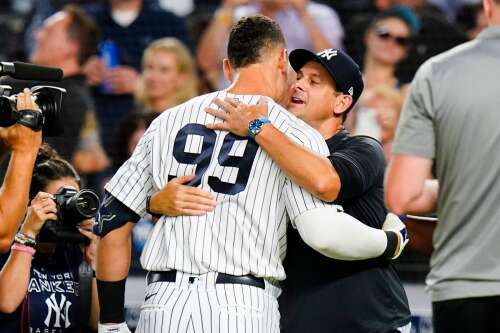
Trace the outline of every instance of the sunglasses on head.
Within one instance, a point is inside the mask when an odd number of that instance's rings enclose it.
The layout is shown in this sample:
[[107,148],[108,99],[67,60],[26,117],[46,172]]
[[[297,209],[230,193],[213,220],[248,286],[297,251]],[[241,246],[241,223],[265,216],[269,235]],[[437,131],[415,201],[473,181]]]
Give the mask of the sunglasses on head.
[[375,34],[380,38],[384,40],[391,40],[397,44],[403,47],[407,47],[410,46],[411,42],[411,38],[409,37],[396,36],[390,33],[390,32],[383,28],[378,28],[376,29],[375,30]]

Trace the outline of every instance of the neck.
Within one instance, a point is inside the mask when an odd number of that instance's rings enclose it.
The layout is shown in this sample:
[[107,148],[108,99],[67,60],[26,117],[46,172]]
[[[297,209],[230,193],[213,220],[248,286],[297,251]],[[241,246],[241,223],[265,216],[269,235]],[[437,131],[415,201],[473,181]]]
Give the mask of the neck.
[[259,95],[271,97],[274,100],[279,100],[280,96],[273,87],[276,87],[276,79],[269,78],[269,71],[260,64],[254,64],[240,69],[235,79],[229,88],[227,88],[227,92],[238,95]]
[[308,124],[319,132],[325,140],[326,140],[332,137],[344,128],[342,120],[342,117],[338,116],[340,117],[332,117],[326,120],[321,120],[317,122],[313,122],[309,123]]
[[175,104],[172,98],[170,97],[158,97],[160,98],[155,98],[151,99],[149,104],[150,104],[151,111],[156,112],[162,112],[167,109],[171,107]]
[[135,0],[119,1],[115,1],[111,1],[112,8],[113,10],[132,11],[130,10],[139,11],[140,9],[142,4],[142,0]]
[[492,11],[492,15],[489,21],[489,26],[500,26],[500,5],[498,5],[493,1],[492,6],[493,6]]
[[395,76],[395,66],[390,64],[385,63],[378,61],[372,57],[366,57],[364,63],[363,74],[366,88],[369,88],[375,85],[383,84],[392,85],[394,84]]

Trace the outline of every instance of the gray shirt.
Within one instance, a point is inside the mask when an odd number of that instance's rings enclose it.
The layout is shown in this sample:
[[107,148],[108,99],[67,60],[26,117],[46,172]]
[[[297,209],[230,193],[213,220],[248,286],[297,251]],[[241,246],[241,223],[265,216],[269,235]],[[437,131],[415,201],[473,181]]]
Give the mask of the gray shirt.
[[476,39],[430,59],[419,70],[412,84],[410,95],[405,102],[392,153],[418,156],[434,160],[435,172],[440,184],[438,208],[439,220],[433,238],[435,250],[431,258],[431,271],[426,279],[433,301],[494,295],[500,295],[500,26],[487,28]]

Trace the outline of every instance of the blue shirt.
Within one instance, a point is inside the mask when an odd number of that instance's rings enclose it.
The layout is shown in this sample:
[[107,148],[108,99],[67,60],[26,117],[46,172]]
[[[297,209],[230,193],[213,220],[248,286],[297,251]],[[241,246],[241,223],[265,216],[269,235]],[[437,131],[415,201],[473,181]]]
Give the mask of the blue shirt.
[[[60,245],[52,256],[36,255],[33,261],[31,270],[27,296],[25,300],[13,314],[0,313],[0,321],[2,325],[1,332],[10,333],[19,332],[42,333],[83,332],[80,326],[80,301],[78,267],[82,260],[82,255],[80,250],[77,246]],[[0,256],[0,264],[3,266],[10,253]]]
[[[189,48],[193,50],[192,41],[186,28],[185,21],[172,13],[161,9],[157,5],[144,1],[141,9],[137,17],[129,26],[123,27],[116,23],[111,16],[111,8],[107,1],[88,7],[88,11],[94,18],[100,29],[102,41],[110,40],[115,42],[118,48],[119,65],[130,66],[140,72],[143,52],[148,45],[154,40],[165,37],[175,37],[185,44]],[[96,109],[97,119],[101,128],[101,141],[106,152],[110,154],[115,144],[114,140],[124,138],[116,138],[113,132],[120,120],[134,110],[134,100],[132,95],[124,95],[102,94],[98,88],[93,90]]]

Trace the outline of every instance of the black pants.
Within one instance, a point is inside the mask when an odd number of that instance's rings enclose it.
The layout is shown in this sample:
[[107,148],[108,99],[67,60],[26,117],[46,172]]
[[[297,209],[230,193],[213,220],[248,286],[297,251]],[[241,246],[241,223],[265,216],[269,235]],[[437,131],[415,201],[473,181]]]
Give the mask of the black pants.
[[489,297],[483,297],[459,299],[450,300],[437,302],[433,302],[432,306],[433,310],[433,319],[434,333],[453,333],[457,332],[466,333],[500,332],[500,296],[491,296]]

